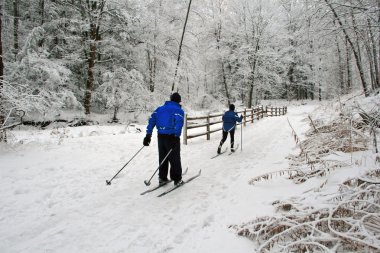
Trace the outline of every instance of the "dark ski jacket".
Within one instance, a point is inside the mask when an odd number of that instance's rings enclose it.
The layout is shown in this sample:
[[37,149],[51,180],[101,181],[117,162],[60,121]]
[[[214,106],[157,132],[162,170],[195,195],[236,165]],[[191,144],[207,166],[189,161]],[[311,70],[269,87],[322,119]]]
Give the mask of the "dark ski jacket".
[[182,129],[184,122],[184,112],[179,103],[171,101],[166,101],[164,105],[159,107],[153,112],[151,116],[146,130],[147,134],[152,134],[155,125],[159,134],[174,135],[177,137],[181,136]]
[[242,116],[239,117],[237,113],[234,111],[230,110],[226,112],[225,113],[222,118],[223,122],[223,131],[228,132],[235,128],[236,124],[236,122],[242,122]]

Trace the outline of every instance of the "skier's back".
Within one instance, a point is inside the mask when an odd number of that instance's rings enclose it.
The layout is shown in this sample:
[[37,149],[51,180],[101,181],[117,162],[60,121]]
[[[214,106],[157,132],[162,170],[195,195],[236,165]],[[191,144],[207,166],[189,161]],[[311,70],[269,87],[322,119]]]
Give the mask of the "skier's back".
[[236,122],[242,122],[242,116],[239,117],[237,113],[235,112],[235,108],[234,104],[230,104],[229,109],[230,110],[225,112],[222,118],[223,122],[223,132],[222,139],[218,147],[217,153],[220,154],[223,143],[226,141],[229,132],[230,133],[231,143],[231,150],[233,153],[234,143],[234,135],[236,126]]

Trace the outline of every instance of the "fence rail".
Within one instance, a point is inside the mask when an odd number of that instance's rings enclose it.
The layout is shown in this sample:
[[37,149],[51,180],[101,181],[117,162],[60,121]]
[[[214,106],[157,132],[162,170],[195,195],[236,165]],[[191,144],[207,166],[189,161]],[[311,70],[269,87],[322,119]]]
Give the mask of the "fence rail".
[[[207,140],[210,140],[210,134],[222,130],[221,126],[215,129],[211,129],[211,126],[223,123],[222,119],[223,113],[217,114],[211,114],[204,116],[191,116],[185,115],[185,119],[183,133],[183,144],[187,145],[188,140],[194,138],[206,135]],[[287,107],[268,107],[258,106],[258,107],[241,110],[236,112],[243,115],[242,125],[244,126],[248,123],[254,123],[254,119],[258,120],[266,116],[270,117],[275,116],[285,115],[287,112]],[[206,131],[189,134],[190,129],[202,128],[206,127]],[[204,120],[207,122],[199,122]]]

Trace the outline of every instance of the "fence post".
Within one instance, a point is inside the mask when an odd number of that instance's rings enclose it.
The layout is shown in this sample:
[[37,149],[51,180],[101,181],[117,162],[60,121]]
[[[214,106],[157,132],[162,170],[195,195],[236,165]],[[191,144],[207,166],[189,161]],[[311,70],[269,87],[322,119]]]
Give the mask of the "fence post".
[[264,114],[264,110],[263,106],[259,106],[261,107],[258,107],[256,114],[257,112],[257,120],[260,120],[260,116],[261,118],[260,114],[263,115]]
[[187,126],[188,122],[187,118],[187,114],[185,112],[185,119],[183,131],[183,137],[184,135],[183,140],[183,144],[186,145],[187,145]]
[[256,113],[257,119],[258,120],[260,120],[260,114],[263,113],[263,108],[264,107],[261,106],[257,107]]
[[[262,105],[260,109],[261,109],[261,118],[265,117],[264,116],[264,109]],[[260,118],[260,113],[259,116]],[[266,113],[267,113],[267,112],[266,111]]]
[[247,110],[245,107],[244,110],[243,115],[244,113],[243,121],[245,127],[246,125],[246,114]]
[[209,115],[210,115],[208,112],[207,119],[207,124],[206,128],[207,134],[207,140],[210,140],[210,119]]
[[251,108],[251,123],[254,123],[254,110],[255,109]]

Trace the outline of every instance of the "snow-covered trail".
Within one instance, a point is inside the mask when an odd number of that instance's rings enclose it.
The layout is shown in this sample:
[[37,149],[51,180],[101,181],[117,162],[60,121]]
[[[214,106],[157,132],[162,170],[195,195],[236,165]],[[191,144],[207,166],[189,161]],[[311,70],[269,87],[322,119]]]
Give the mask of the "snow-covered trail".
[[[211,141],[205,141],[202,137],[189,141],[189,146],[182,145],[182,163],[184,168],[189,167],[188,177],[203,169],[201,177],[162,198],[156,198],[161,189],[141,197],[140,193],[147,188],[142,181],[149,178],[158,165],[157,146],[156,140],[152,141],[151,146],[143,149],[134,161],[129,164],[113,182],[110,187],[105,184],[105,179],[110,179],[141,146],[144,133],[134,134],[123,134],[119,131],[106,131],[100,127],[92,127],[91,134],[76,134],[79,128],[70,130],[73,137],[65,139],[60,146],[55,143],[30,143],[18,147],[16,151],[9,151],[0,153],[1,175],[2,182],[0,186],[0,252],[186,252],[254,252],[252,242],[235,235],[227,226],[248,221],[256,217],[273,213],[271,204],[274,200],[283,199],[303,191],[302,186],[289,188],[292,183],[280,178],[275,183],[261,183],[254,186],[248,185],[249,179],[267,172],[287,168],[286,156],[297,151],[287,120],[287,116],[299,135],[308,128],[307,114],[316,107],[308,105],[300,107],[290,107],[286,116],[265,118],[243,128],[243,150],[230,155],[226,154],[214,159],[209,159],[214,155],[221,136],[219,132],[212,135]],[[240,128],[237,129],[235,140],[240,143]],[[152,181],[152,186],[157,183],[156,176]],[[225,144],[229,144],[229,138]]]

